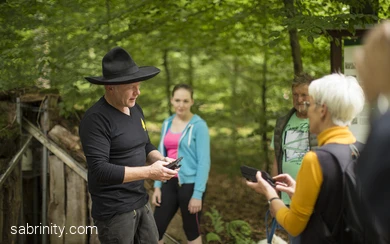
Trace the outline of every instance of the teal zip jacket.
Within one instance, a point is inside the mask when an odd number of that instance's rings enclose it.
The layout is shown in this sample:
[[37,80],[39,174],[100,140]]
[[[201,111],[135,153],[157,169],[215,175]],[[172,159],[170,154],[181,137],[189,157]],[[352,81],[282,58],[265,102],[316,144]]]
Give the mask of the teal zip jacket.
[[[191,119],[183,131],[179,141],[178,152],[178,157],[184,157],[180,163],[182,165],[178,174],[180,184],[195,183],[192,198],[199,199],[201,200],[207,184],[210,167],[210,138],[207,124],[202,118],[195,114]],[[176,114],[174,114],[163,122],[159,146],[158,149],[165,157],[167,154],[163,141],[166,134],[172,123],[172,121]],[[154,186],[156,188],[161,188],[163,182],[159,181],[155,181]]]

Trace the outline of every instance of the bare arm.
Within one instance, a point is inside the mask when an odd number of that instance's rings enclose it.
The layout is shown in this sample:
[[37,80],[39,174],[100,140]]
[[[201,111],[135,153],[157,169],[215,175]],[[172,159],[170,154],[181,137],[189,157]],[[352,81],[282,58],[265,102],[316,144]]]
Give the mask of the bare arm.
[[157,161],[159,160],[163,161],[167,161],[163,155],[157,150],[154,150],[150,152],[149,153],[147,156],[147,159],[146,160],[147,164],[152,164]]
[[[261,177],[261,173],[259,170],[256,175],[257,181],[259,182],[254,182],[246,181],[246,184],[257,192],[264,195],[269,200],[273,198],[279,198],[279,197],[275,189]],[[283,202],[280,199],[276,199],[271,202],[270,209],[272,216],[275,216],[278,211],[283,208],[287,208]]]
[[177,174],[178,170],[171,170],[163,166],[168,164],[171,160],[169,158],[165,158],[158,150],[152,150],[147,156],[147,160],[148,166],[136,167],[125,167],[125,170],[123,183],[140,180],[147,179],[157,180],[164,181],[168,180]]
[[168,162],[158,160],[154,163],[152,165],[139,167],[125,167],[125,173],[123,183],[146,179],[165,181],[170,179],[176,175],[179,169],[173,170],[169,169],[163,166],[168,164]]

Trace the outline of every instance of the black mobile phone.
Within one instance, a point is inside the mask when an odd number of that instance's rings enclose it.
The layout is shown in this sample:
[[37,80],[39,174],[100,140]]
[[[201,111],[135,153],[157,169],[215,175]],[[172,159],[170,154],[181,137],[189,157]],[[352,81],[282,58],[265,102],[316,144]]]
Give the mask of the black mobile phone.
[[244,165],[240,167],[241,169],[242,176],[248,180],[248,181],[257,182],[256,175],[257,171],[261,171],[262,178],[268,182],[271,186],[275,187],[275,182],[272,178],[267,172],[259,170],[255,168]]
[[178,158],[174,161],[164,166],[166,167],[173,170],[177,168],[180,168],[181,164],[180,166],[179,163],[183,158],[184,157],[180,157]]

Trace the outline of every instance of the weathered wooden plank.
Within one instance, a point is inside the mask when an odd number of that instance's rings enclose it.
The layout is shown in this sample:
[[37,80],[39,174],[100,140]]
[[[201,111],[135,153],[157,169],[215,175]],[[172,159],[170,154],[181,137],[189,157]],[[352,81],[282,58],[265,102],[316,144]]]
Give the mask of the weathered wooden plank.
[[[49,167],[50,182],[49,187],[49,193],[48,214],[48,218],[50,225],[54,224],[62,228],[65,226],[65,186],[64,165],[62,161],[54,155],[48,156],[49,163],[48,167]],[[50,244],[64,244],[64,235],[54,234],[50,234]]]
[[[97,228],[94,228],[90,234],[89,244],[100,244],[100,242],[98,238]],[[88,196],[88,204],[89,222],[89,226],[94,226],[94,222],[91,214],[92,206],[92,201],[91,196],[88,192],[87,198]]]
[[[4,213],[4,206],[3,208],[4,201],[3,197],[4,193],[2,194],[0,194],[0,243],[4,243],[3,236],[4,236],[3,233],[3,229],[4,223],[3,219]],[[2,163],[1,159],[0,162],[1,163]]]
[[1,226],[3,234],[2,238],[3,238],[2,243],[13,244],[17,243],[17,235],[11,232],[12,226],[19,226],[19,219],[22,202],[21,195],[21,185],[22,181],[20,180],[21,174],[21,165],[19,164],[13,170],[2,188],[3,200],[3,225]]
[[69,233],[65,237],[65,243],[75,243],[80,244],[87,243],[88,235],[85,233],[79,233],[84,230],[87,225],[87,219],[88,213],[86,193],[86,185],[84,180],[71,169],[65,165],[66,185],[66,229]]
[[27,130],[31,135],[44,145],[53,153],[60,159],[69,167],[73,170],[86,181],[87,181],[87,170],[83,167],[76,161],[67,153],[59,147],[52,141],[44,136],[42,132],[38,129],[30,122],[24,118],[23,121],[23,128]]
[[13,157],[9,163],[7,168],[5,172],[1,175],[0,176],[0,188],[1,188],[7,178],[19,162],[25,150],[27,149],[30,142],[32,138],[32,136],[29,136],[24,144],[17,154]]

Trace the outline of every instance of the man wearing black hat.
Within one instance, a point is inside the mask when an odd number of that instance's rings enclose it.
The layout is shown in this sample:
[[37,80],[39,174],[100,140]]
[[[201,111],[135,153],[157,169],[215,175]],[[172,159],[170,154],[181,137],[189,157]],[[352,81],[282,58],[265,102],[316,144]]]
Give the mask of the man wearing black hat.
[[[171,159],[163,157],[150,142],[142,109],[135,101],[140,93],[140,83],[155,76],[161,71],[157,68],[152,66],[138,67],[127,52],[119,46],[109,51],[102,59],[103,77],[85,77],[88,81],[94,84],[105,86],[105,93],[103,97],[87,110],[80,124],[79,132],[88,167],[88,186],[92,199],[92,216],[98,229],[100,243],[140,243],[145,244],[158,243],[158,232],[148,200],[148,195],[144,187],[144,179],[163,180],[168,180],[177,174],[177,170],[171,170],[165,167]],[[152,163],[145,167],[145,162]]]

